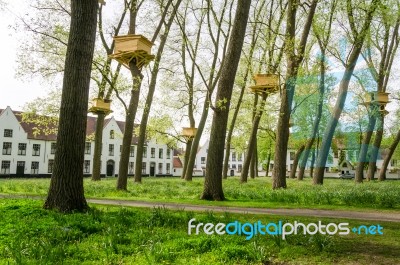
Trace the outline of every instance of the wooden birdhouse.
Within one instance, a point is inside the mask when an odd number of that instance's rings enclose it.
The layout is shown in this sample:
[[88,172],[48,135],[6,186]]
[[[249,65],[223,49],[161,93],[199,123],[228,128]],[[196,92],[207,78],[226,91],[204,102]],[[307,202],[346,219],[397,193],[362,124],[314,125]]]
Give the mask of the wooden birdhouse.
[[279,76],[276,74],[257,74],[252,77],[256,81],[256,85],[250,87],[251,92],[256,93],[274,93],[278,91],[279,87]]
[[371,102],[386,105],[388,102],[389,104],[389,95],[390,93],[376,91],[371,93],[370,94]]
[[187,127],[183,127],[182,134],[184,137],[191,138],[195,137],[195,136],[197,132],[197,128]]
[[110,57],[116,60],[125,66],[129,68],[129,63],[133,60],[139,69],[148,64],[152,60],[154,59],[154,55],[151,55],[151,48],[154,44],[142,35],[134,35],[130,34],[132,35],[116,36],[114,38],[115,43],[114,52]]
[[110,108],[111,102],[111,100],[104,99],[104,100],[100,98],[94,98],[91,103],[91,107],[89,108],[89,112],[95,113],[99,113],[100,112],[108,114],[108,113],[112,112]]
[[384,116],[390,113],[385,109],[385,105],[380,105],[379,108],[379,110],[378,110],[380,114]]
[[106,5],[106,2],[103,0],[98,0],[98,2],[102,5]]

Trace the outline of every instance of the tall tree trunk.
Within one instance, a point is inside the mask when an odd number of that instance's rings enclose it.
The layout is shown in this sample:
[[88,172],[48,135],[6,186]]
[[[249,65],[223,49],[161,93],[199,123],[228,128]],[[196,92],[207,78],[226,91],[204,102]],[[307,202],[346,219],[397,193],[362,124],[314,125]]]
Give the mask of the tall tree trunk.
[[193,139],[191,138],[189,138],[186,143],[184,158],[184,163],[183,170],[182,174],[181,179],[192,180],[192,179],[191,175],[190,178],[186,175],[188,163],[190,155],[192,145],[193,141]]
[[[347,95],[349,83],[351,78],[363,45],[367,33],[370,27],[371,21],[376,8],[380,0],[373,0],[367,11],[366,18],[360,32],[353,32],[354,36],[354,44],[350,54],[346,63],[345,71],[339,86],[339,91],[338,98],[335,104],[332,115],[325,130],[321,147],[316,162],[316,167],[312,183],[322,185],[325,169],[327,159],[332,142],[333,136],[344,106]],[[347,5],[350,21],[354,23],[352,15],[352,9],[351,5]],[[348,4],[352,2],[348,0]]]
[[267,157],[266,173],[266,177],[268,177],[270,165],[271,157],[271,153],[269,150]]
[[96,181],[100,180],[101,170],[101,158],[102,146],[103,130],[105,117],[105,113],[100,112],[98,113],[97,114],[96,128],[95,135],[95,142],[93,158],[93,162],[92,181]]
[[[189,158],[187,165],[186,174],[185,173],[186,178],[191,178],[193,174],[193,170],[198,149],[201,136],[205,126],[208,115],[209,105],[209,101],[207,100],[204,102],[202,113],[199,124],[198,125],[197,132],[193,140]],[[207,97],[205,98],[209,99],[209,95],[207,92]]]
[[[143,111],[142,117],[139,130],[137,149],[138,154],[142,154],[145,141],[146,134],[146,130],[149,117],[154,94],[156,87],[156,83],[159,70],[160,63],[163,51],[168,37],[169,31],[176,14],[178,8],[182,0],[178,0],[175,5],[167,23],[165,25],[165,29],[164,34],[160,36],[160,42],[155,61],[151,74],[151,81],[150,81],[148,94],[146,100],[145,107]],[[135,164],[136,164],[135,171],[135,176],[134,181],[137,183],[141,183],[142,173],[142,166],[143,156],[137,154]]]
[[380,181],[384,181],[386,178],[386,174],[387,168],[395,150],[400,141],[400,130],[399,130],[394,140],[390,146],[388,150],[389,150],[389,152],[385,158],[383,162],[382,166],[379,172],[378,180]]
[[[129,69],[131,74],[132,80],[132,87],[129,104],[126,110],[125,125],[121,152],[120,159],[118,176],[116,190],[127,190],[128,169],[129,165],[130,149],[134,132],[134,121],[135,119],[139,101],[141,84],[142,82],[143,76],[140,69],[136,66],[136,60],[132,60],[129,64]],[[130,17],[128,34],[135,34],[136,27],[137,9],[137,0],[132,0],[130,8]],[[137,156],[142,155],[137,149]],[[138,166],[136,163],[136,169]]]
[[314,169],[316,155],[316,151],[314,149],[312,152],[311,164],[310,169],[310,175],[312,178]]
[[383,114],[379,117],[378,117],[376,134],[375,135],[374,143],[372,147],[370,159],[368,167],[367,176],[366,175],[367,180],[373,180],[375,176],[376,168],[376,163],[380,148],[381,142],[383,137],[384,121],[384,116]]
[[249,141],[246,152],[241,174],[240,182],[243,183],[247,182],[247,181],[249,170],[254,170],[254,163],[252,168],[251,166],[250,168],[252,157],[254,156],[254,152],[256,145],[256,140],[259,123],[261,119],[265,105],[265,104],[267,97],[267,93],[263,93],[262,98],[260,105],[260,109],[258,110],[257,111],[257,106],[255,106],[255,114],[253,119],[253,123],[252,127]]
[[249,65],[248,65],[244,78],[243,83],[237,104],[228,130],[227,139],[226,137],[225,153],[223,167],[223,179],[227,179],[228,166],[231,146],[231,141],[234,128],[236,123],[237,117],[239,112],[247,82],[249,71]]
[[[129,64],[133,83],[132,86],[130,101],[126,115],[124,132],[119,166],[119,170],[117,182],[117,190],[127,190],[127,184],[130,148],[134,132],[134,121],[136,114],[138,106],[140,94],[140,89],[142,81],[143,76],[138,68],[132,60]],[[142,152],[139,152],[139,148],[137,148],[137,157],[142,156]],[[136,164],[136,168],[138,168],[138,164]]]
[[286,159],[289,135],[289,121],[298,72],[298,68],[304,58],[304,52],[318,0],[313,0],[310,6],[307,19],[304,25],[303,31],[298,48],[298,53],[296,54],[295,40],[296,38],[296,15],[298,6],[298,2],[295,0],[289,0],[287,12],[287,19],[286,38],[285,42],[288,43],[287,48],[287,73],[284,87],[281,94],[281,104],[279,112],[279,117],[276,136],[274,162],[274,166],[272,176],[273,180],[272,187],[273,189],[282,188],[286,188]]
[[305,145],[302,145],[297,151],[295,155],[295,157],[294,159],[292,168],[290,172],[290,178],[296,178],[296,173],[298,164],[300,157],[303,152],[305,148]]
[[220,79],[218,85],[216,100],[216,104],[217,109],[214,110],[213,120],[211,128],[208,156],[206,167],[206,174],[204,184],[204,189],[201,198],[208,200],[223,200],[225,199],[222,187],[222,168],[226,133],[229,111],[232,92],[236,73],[244,40],[251,2],[246,0],[238,0],[234,22],[230,37],[226,56],[222,66]]
[[317,108],[317,112],[316,117],[314,121],[313,127],[310,139],[308,140],[303,153],[303,156],[300,162],[299,171],[297,179],[302,181],[304,177],[304,173],[311,149],[315,141],[316,135],[318,134],[319,126],[322,115],[323,107],[324,103],[325,83],[325,77],[326,67],[325,62],[326,48],[323,43],[319,41],[321,52],[320,70],[319,97]]
[[87,115],[87,109],[91,70],[95,43],[96,33],[98,0],[71,0],[71,16],[70,29],[64,70],[63,87],[55,158],[54,165],[54,169],[51,180],[48,194],[43,208],[50,209],[55,209],[61,212],[83,211],[87,210],[88,206],[84,196],[83,179],[83,173],[84,151],[86,135]]
[[361,149],[359,154],[358,161],[356,169],[355,180],[356,183],[362,183],[363,181],[365,164],[366,162],[367,154],[369,145],[373,132],[375,126],[376,118],[374,113],[374,109],[371,109],[371,111],[369,115],[368,127],[364,138],[361,145]]

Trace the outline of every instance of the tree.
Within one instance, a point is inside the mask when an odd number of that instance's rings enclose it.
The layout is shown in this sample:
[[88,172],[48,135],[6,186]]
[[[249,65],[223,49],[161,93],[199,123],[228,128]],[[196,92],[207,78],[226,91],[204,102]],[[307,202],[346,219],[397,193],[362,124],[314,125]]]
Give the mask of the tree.
[[398,145],[400,141],[400,130],[399,130],[396,135],[392,143],[388,149],[388,153],[384,159],[382,166],[379,172],[378,180],[382,181],[386,179],[386,174],[387,168]]
[[[151,77],[148,94],[146,100],[139,129],[139,134],[138,138],[137,151],[138,154],[142,154],[144,145],[145,144],[147,123],[148,121],[154,94],[156,87],[157,76],[159,71],[160,62],[172,23],[176,15],[177,10],[182,0],[177,0],[169,17],[167,23],[163,22],[164,26],[164,31],[161,37],[160,43],[152,70]],[[133,181],[140,183],[142,175],[142,165],[143,155],[137,155],[136,157],[135,180]]]
[[55,209],[62,212],[81,211],[87,210],[88,206],[84,196],[83,181],[83,173],[84,151],[86,132],[86,122],[90,77],[96,35],[98,0],[71,0],[71,20],[64,71],[63,88],[59,124],[53,175],[51,179],[49,191],[44,206],[47,209]]
[[[188,159],[187,164],[185,175],[185,180],[190,181],[192,178],[194,165],[201,136],[205,127],[210,107],[214,108],[211,103],[211,98],[220,77],[222,69],[221,66],[225,60],[226,53],[231,27],[233,2],[230,3],[226,0],[222,2],[219,11],[212,1],[207,1],[205,9],[207,20],[207,31],[209,35],[208,38],[202,37],[200,40],[204,49],[210,50],[212,55],[205,58],[210,64],[201,65],[199,56],[194,56],[196,49],[194,40],[189,42],[188,33],[183,31],[183,22],[179,22],[180,28],[186,43],[186,49],[192,63],[196,66],[197,74],[200,76],[202,84],[206,89],[200,119],[195,137],[193,138]],[[210,47],[207,43],[211,43]]]
[[[334,132],[343,109],[346,99],[350,80],[352,76],[365,39],[374,15],[375,10],[380,2],[380,0],[373,0],[365,11],[365,17],[364,21],[360,18],[356,21],[353,4],[351,0],[347,0],[346,3],[347,16],[349,21],[351,38],[353,41],[353,45],[350,53],[344,63],[345,69],[339,87],[339,94],[333,110],[332,115],[325,130],[320,150],[316,162],[316,167],[313,178],[313,183],[322,185],[325,167]],[[361,29],[357,29],[359,25]]]
[[225,140],[232,91],[243,44],[249,13],[251,1],[245,0],[238,0],[234,22],[227,50],[227,54],[222,66],[220,79],[218,85],[215,103],[212,125],[211,129],[207,163],[206,164],[206,173],[203,193],[201,198],[208,200],[225,200],[222,188],[222,169]]
[[288,5],[286,27],[286,45],[287,69],[284,87],[281,91],[281,101],[277,131],[276,136],[274,162],[273,175],[272,173],[273,182],[272,187],[273,189],[282,188],[286,188],[286,158],[289,135],[289,123],[290,115],[299,67],[303,60],[305,55],[305,50],[313,19],[317,5],[318,0],[313,0],[309,6],[308,15],[304,24],[303,31],[297,46],[296,45],[296,18],[298,10],[300,6],[300,1],[296,0],[289,0]]
[[[336,0],[331,1],[329,8],[328,17],[325,17],[325,15],[321,14],[321,21],[313,21],[313,32],[318,42],[320,50],[320,55],[319,59],[320,69],[319,95],[319,99],[317,105],[317,113],[313,123],[312,131],[304,149],[303,155],[302,155],[299,167],[298,180],[303,180],[305,168],[313,145],[317,136],[323,111],[324,102],[325,98],[326,82],[326,70],[327,66],[326,57],[326,50],[330,40],[331,32],[333,21],[334,16],[337,4]],[[326,1],[321,5],[325,8]]]

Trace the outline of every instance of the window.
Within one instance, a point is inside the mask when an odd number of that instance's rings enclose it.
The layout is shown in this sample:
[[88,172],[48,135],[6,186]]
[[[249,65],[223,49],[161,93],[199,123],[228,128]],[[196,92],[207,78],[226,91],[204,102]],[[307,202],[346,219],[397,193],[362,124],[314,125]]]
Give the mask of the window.
[[130,157],[134,157],[135,151],[135,146],[130,146]]
[[241,172],[242,170],[242,164],[238,164],[238,172]]
[[166,174],[170,174],[170,163],[167,163],[166,166]]
[[90,173],[90,160],[84,160],[84,173]]
[[134,174],[134,162],[129,162],[128,170],[128,174]]
[[171,157],[171,149],[167,149],[167,159],[170,159]]
[[10,174],[10,161],[2,161],[1,165],[1,169],[0,174]]
[[110,139],[114,139],[115,136],[114,131],[115,130],[111,130],[110,133]]
[[90,155],[91,153],[91,143],[89,142],[85,142],[85,154],[86,154]]
[[109,156],[114,156],[114,145],[113,144],[109,144]]
[[13,135],[13,130],[11,129],[4,129],[4,137],[12,137]]
[[3,149],[2,154],[5,155],[11,155],[12,145],[12,143],[10,142],[3,142]]
[[232,161],[235,162],[236,160],[236,153],[234,152],[232,152]]
[[39,156],[40,154],[40,144],[33,144],[33,151],[32,156]]
[[155,148],[151,148],[151,158],[155,158]]
[[56,143],[54,142],[52,143],[51,144],[51,154],[55,154],[56,150]]
[[26,150],[27,144],[25,143],[19,143],[18,146],[18,155],[26,155]]
[[163,173],[163,165],[164,164],[160,163],[158,165],[158,173],[161,174]]
[[146,174],[146,162],[142,162],[142,174]]
[[39,162],[32,162],[31,167],[31,174],[33,175],[37,175],[39,172]]
[[205,164],[205,160],[206,158],[205,157],[201,157],[201,164]]
[[162,159],[163,157],[163,150],[161,147],[159,150],[159,158]]
[[290,160],[294,160],[295,156],[295,152],[290,152]]
[[146,158],[147,158],[147,147],[143,147],[143,157]]
[[234,164],[233,163],[232,168],[236,170],[236,164]]
[[49,159],[48,162],[48,173],[53,173],[54,160],[53,159]]
[[238,160],[238,161],[242,161],[242,154],[240,153],[239,152],[237,156]]

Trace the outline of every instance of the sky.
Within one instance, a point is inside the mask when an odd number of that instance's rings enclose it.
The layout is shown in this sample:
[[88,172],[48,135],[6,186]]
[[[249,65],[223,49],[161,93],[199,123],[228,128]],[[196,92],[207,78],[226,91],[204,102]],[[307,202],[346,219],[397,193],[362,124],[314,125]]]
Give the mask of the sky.
[[28,1],[24,0],[14,0],[10,1],[6,1],[6,8],[0,11],[0,33],[1,39],[0,46],[0,50],[2,50],[2,58],[0,64],[0,76],[1,80],[0,93],[0,110],[9,106],[14,110],[21,110],[24,104],[32,100],[37,97],[46,95],[47,89],[41,85],[39,80],[32,79],[30,80],[20,80],[15,77],[17,66],[16,60],[17,58],[18,39],[22,37],[20,33],[16,32],[12,27],[16,22],[17,19],[16,14],[22,14],[29,11],[28,8]]

